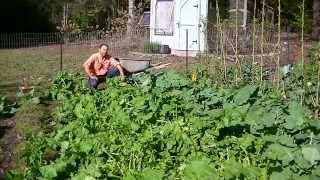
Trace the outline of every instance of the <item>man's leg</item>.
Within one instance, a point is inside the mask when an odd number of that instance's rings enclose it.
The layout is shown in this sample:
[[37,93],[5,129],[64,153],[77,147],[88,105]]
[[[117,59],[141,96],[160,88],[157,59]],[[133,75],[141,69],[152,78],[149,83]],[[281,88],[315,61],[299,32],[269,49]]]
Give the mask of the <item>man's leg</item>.
[[90,87],[91,88],[95,88],[96,89],[99,83],[99,80],[90,78],[89,76],[88,78],[88,83]]
[[107,73],[107,78],[111,78],[117,76],[121,75],[120,74],[120,73],[117,67],[113,66],[111,66]]

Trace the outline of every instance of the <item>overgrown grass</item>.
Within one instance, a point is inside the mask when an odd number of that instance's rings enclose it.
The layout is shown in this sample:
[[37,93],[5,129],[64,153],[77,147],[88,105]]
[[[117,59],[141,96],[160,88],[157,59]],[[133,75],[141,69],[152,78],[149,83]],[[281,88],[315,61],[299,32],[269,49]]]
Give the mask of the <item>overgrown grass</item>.
[[149,42],[149,40],[145,41],[144,40],[141,44],[140,51],[145,52],[143,53],[148,53],[152,54],[150,53],[158,54],[160,53],[160,49],[161,45],[160,43]]
[[[10,97],[14,97],[15,96],[19,86],[25,81],[26,84],[30,86],[35,86],[39,88],[46,88],[53,78],[57,73],[60,69],[60,50],[59,46],[49,46],[45,47],[30,48],[18,49],[4,49],[0,50],[0,94],[6,95]],[[94,48],[82,47],[74,47],[70,48],[63,48],[63,69],[68,71],[75,72],[82,72],[81,66],[84,61],[90,56],[90,54],[95,52],[97,50]]]

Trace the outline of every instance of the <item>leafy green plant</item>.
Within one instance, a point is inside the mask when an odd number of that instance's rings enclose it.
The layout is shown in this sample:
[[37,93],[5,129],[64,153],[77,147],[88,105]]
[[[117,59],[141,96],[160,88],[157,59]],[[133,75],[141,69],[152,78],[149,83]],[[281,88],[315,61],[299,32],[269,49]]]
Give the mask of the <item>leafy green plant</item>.
[[319,41],[316,45],[311,48],[309,56],[310,56],[311,63],[314,64],[315,64],[319,63],[320,59],[320,43]]
[[[289,96],[285,98],[272,89],[259,89],[255,84],[236,87],[224,87],[210,84],[205,78],[193,81],[184,75],[170,71],[165,72],[145,74],[134,77],[127,82],[122,82],[114,78],[107,82],[107,89],[103,91],[93,91],[82,86],[82,81],[79,76],[66,73],[59,74],[51,89],[53,97],[60,99],[62,103],[55,112],[54,129],[50,134],[42,134],[33,136],[25,154],[27,169],[26,173],[22,175],[25,179],[109,179],[234,179],[256,179],[295,178],[302,176],[315,179],[319,178],[320,124],[309,116],[310,108],[302,107],[296,98]],[[10,173],[9,179],[14,179],[22,174]]]
[[67,97],[73,96],[71,95],[76,92],[81,93],[84,91],[89,90],[85,78],[78,74],[71,74],[63,71],[58,73],[56,78],[53,81],[49,91],[48,96],[50,99],[57,100],[61,100]]
[[4,96],[0,96],[0,117],[6,117],[14,115],[17,110],[17,104],[15,103],[8,102],[10,101]]

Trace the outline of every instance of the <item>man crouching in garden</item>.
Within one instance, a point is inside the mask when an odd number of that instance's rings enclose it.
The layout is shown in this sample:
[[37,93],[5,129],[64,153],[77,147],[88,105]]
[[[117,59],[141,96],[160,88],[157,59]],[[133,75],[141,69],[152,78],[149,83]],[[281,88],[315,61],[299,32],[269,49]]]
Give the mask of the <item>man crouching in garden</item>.
[[97,88],[99,84],[103,82],[107,78],[109,78],[120,75],[122,80],[125,78],[123,69],[118,61],[116,60],[108,54],[108,50],[109,48],[107,44],[101,44],[100,46],[99,44],[99,49],[98,53],[92,54],[89,58],[83,65],[83,66],[88,77],[88,82],[90,87],[93,88]]

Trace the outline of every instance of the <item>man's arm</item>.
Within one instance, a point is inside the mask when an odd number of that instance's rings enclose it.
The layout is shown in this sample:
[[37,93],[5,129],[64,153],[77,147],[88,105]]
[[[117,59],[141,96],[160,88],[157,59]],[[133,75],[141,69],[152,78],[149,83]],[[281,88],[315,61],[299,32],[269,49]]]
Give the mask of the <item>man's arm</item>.
[[94,55],[91,55],[85,62],[83,65],[83,67],[87,75],[92,79],[97,79],[96,75],[92,72],[91,73],[90,67],[92,64],[94,60]]
[[122,81],[125,77],[123,69],[121,65],[119,64],[115,67],[117,67],[120,73],[120,74]]
[[120,73],[121,79],[124,79],[125,77],[123,69],[119,61],[118,61],[113,58],[111,58],[111,62],[113,66],[114,66],[118,69]]

